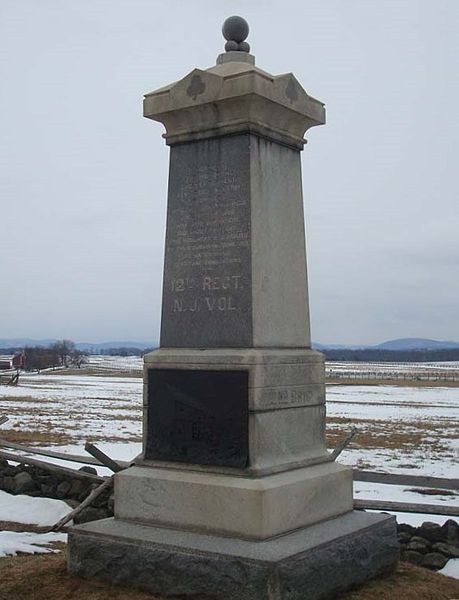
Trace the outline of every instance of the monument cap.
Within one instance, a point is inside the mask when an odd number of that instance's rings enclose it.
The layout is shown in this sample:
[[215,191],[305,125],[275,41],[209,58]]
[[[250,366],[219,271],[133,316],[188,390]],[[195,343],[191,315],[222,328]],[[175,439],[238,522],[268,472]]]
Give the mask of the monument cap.
[[224,37],[227,41],[225,45],[225,51],[228,52],[236,51],[249,53],[250,49],[250,45],[245,41],[249,33],[249,26],[246,20],[239,16],[230,16],[223,22],[222,31]]

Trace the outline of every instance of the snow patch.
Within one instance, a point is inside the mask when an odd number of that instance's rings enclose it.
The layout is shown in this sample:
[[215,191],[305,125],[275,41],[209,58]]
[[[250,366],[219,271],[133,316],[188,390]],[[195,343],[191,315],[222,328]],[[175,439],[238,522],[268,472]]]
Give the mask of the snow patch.
[[459,579],[459,559],[450,559],[443,569],[439,570],[438,573],[457,579]]
[[0,490],[0,521],[4,521],[15,522],[23,524],[32,524],[40,526],[45,526],[52,525],[72,510],[71,507],[61,500],[56,499],[32,497],[24,495],[12,495]]
[[0,531],[0,557],[11,556],[16,556],[18,552],[30,554],[40,553],[59,552],[58,550],[48,547],[48,544],[56,542],[66,542],[66,534],[52,533],[41,534],[26,532],[20,532]]

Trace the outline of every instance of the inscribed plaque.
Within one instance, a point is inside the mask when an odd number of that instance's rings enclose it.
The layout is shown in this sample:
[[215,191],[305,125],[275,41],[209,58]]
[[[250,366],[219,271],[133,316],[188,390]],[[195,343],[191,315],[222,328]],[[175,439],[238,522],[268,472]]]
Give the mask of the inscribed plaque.
[[214,371],[163,369],[150,369],[148,373],[148,432],[145,458],[168,461],[246,468],[248,460],[248,371]]
[[161,347],[251,347],[252,339],[250,190],[249,167],[250,135],[244,134],[176,145],[171,148],[162,314]]

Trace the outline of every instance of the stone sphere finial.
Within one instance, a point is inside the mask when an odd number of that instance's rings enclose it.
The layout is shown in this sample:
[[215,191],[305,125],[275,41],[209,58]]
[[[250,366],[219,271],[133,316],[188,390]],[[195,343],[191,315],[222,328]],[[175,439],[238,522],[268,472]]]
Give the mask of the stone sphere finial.
[[250,52],[250,45],[245,41],[249,33],[249,26],[246,20],[239,16],[231,16],[226,19],[223,24],[222,29],[223,36],[227,41],[225,45],[226,52],[233,51]]

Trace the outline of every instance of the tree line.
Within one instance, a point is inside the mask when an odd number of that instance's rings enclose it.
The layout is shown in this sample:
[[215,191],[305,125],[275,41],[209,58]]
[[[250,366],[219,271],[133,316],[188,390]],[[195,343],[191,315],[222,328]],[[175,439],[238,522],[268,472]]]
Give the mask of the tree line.
[[99,349],[96,351],[90,353],[93,354],[113,356],[124,356],[122,357],[131,356],[135,356],[142,357],[153,350],[153,347],[148,349],[135,347],[113,347],[109,348]]
[[77,349],[74,342],[70,340],[60,340],[47,347],[39,346],[27,346],[22,350],[23,358],[23,369],[29,371],[35,370],[39,372],[43,369],[59,367],[80,367],[87,362],[87,353]]
[[459,348],[453,349],[394,350],[376,349],[323,349],[319,350],[325,355],[327,361],[347,362],[430,362],[459,361]]

